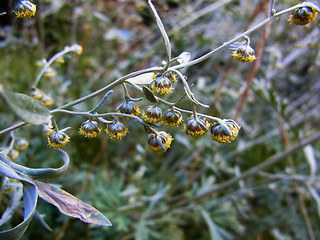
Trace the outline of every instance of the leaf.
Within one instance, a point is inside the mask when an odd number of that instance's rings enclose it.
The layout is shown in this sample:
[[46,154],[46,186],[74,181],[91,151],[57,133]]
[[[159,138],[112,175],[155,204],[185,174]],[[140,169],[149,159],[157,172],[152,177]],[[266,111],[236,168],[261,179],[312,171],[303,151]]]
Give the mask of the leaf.
[[90,112],[94,113],[97,112],[103,108],[110,100],[113,94],[113,90],[111,90],[107,92],[103,98],[97,105],[97,106],[90,111]]
[[148,3],[156,20],[157,25],[161,33],[164,43],[166,47],[167,55],[170,62],[171,59],[171,46],[169,38],[164,27],[160,17],[159,16],[151,0],[148,0]]
[[191,53],[189,52],[183,52],[177,57],[177,61],[181,64],[184,64],[188,62],[189,62],[189,61],[191,57]]
[[52,204],[58,208],[60,212],[68,216],[72,217],[77,218],[84,222],[99,225],[108,226],[112,225],[110,221],[105,217],[98,210],[87,204],[70,194],[57,187],[44,183],[36,181],[33,181],[36,185],[38,189],[39,195],[42,199]]
[[50,112],[44,104],[37,100],[24,94],[11,92],[5,89],[0,85],[0,92],[10,107],[18,117],[19,117],[24,121],[31,124],[35,125],[39,125],[44,124],[49,122],[51,118],[50,113]]
[[143,88],[142,86],[143,92],[146,97],[150,102],[154,103],[158,102],[158,101],[153,93],[147,86],[143,86]]
[[33,168],[29,168],[18,164],[12,161],[8,158],[2,158],[1,160],[9,166],[16,171],[21,173],[29,177],[31,177],[35,179],[50,179],[59,177],[67,171],[69,164],[69,157],[67,153],[61,150],[59,150],[62,156],[62,157],[64,164],[59,168],[39,168],[37,169]]
[[210,232],[211,240],[223,240],[221,236],[218,232],[214,223],[208,212],[203,208],[199,206],[199,208],[200,212],[207,224]]
[[0,152],[0,175],[2,175],[14,179],[21,181],[23,185],[23,191],[24,213],[24,220],[20,224],[13,228],[9,230],[0,232],[0,240],[16,240],[20,239],[26,230],[29,225],[36,210],[37,198],[38,198],[36,186],[28,180],[18,175],[12,168],[1,160],[9,158]]
[[126,82],[132,83],[135,84],[139,84],[146,85],[150,84],[153,80],[153,73],[146,73],[142,74],[138,76],[127,79]]
[[317,166],[317,162],[316,160],[314,151],[312,146],[311,145],[307,145],[303,150],[304,150],[304,153],[307,159],[308,163],[310,167],[311,176],[315,176],[316,173],[318,168]]

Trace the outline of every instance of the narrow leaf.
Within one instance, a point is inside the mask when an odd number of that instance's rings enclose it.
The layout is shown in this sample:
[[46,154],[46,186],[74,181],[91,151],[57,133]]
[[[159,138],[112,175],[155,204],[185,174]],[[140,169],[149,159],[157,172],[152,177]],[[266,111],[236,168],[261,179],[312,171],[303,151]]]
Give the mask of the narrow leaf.
[[50,112],[44,104],[37,100],[24,94],[18,93],[14,93],[7,90],[0,86],[0,92],[3,97],[6,101],[15,114],[19,117],[24,121],[31,124],[35,125],[39,125],[44,124],[49,122],[51,118],[50,113]]
[[148,3],[153,13],[156,20],[157,25],[160,31],[164,42],[166,47],[168,59],[168,63],[170,62],[171,58],[171,46],[169,38],[164,27],[160,17],[159,16],[151,0],[149,0]]
[[13,228],[9,230],[0,232],[0,240],[16,240],[20,239],[26,230],[29,225],[36,210],[37,198],[38,198],[36,186],[28,180],[20,176],[9,166],[1,160],[8,157],[0,153],[0,175],[1,175],[21,181],[23,185],[23,191],[24,213],[24,220],[20,224]]
[[113,94],[113,90],[111,90],[107,92],[103,98],[97,105],[97,106],[90,111],[90,112],[94,113],[97,112],[103,108],[110,100]]
[[316,160],[314,151],[312,146],[311,145],[307,145],[303,150],[304,150],[304,153],[306,157],[310,167],[311,176],[314,176],[316,174],[317,170],[317,162]]
[[143,92],[146,97],[150,102],[154,103],[158,102],[158,101],[153,93],[147,86],[143,86],[143,88],[142,86]]
[[200,212],[206,222],[210,232],[211,240],[223,240],[221,236],[218,232],[212,219],[210,216],[210,215],[204,208],[200,207],[199,208]]
[[33,181],[36,185],[38,189],[40,197],[44,200],[52,204],[57,207],[59,211],[68,216],[72,217],[77,218],[84,222],[99,225],[108,226],[112,225],[110,221],[105,217],[98,210],[87,204],[70,194],[57,187],[44,183],[36,181]]

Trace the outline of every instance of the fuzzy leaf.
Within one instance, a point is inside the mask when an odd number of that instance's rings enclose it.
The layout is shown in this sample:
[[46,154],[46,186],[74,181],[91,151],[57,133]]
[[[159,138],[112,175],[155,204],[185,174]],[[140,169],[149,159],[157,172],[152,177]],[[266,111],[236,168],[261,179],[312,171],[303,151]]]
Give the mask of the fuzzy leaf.
[[69,158],[68,154],[62,150],[58,150],[61,154],[62,159],[64,163],[61,167],[57,168],[29,168],[16,163],[12,161],[8,158],[2,158],[1,160],[17,172],[21,173],[26,176],[35,179],[51,179],[59,177],[66,172],[69,166],[70,159]]
[[110,221],[105,217],[98,210],[87,204],[70,194],[57,187],[44,183],[36,181],[32,181],[37,185],[39,196],[44,200],[54,205],[64,214],[71,217],[77,218],[84,222],[99,225],[108,226],[112,225]]
[[20,224],[13,228],[9,230],[0,232],[0,240],[10,240],[14,239],[16,240],[20,239],[26,230],[29,225],[36,210],[37,198],[38,198],[36,186],[33,183],[17,174],[14,169],[13,169],[1,160],[9,158],[0,152],[0,175],[2,175],[14,179],[21,181],[23,185],[23,191],[24,213],[24,219]]
[[158,102],[158,101],[153,93],[147,86],[143,86],[143,92],[146,97],[150,102],[154,103]]
[[97,105],[97,106],[90,111],[91,112],[95,113],[96,112],[97,112],[103,108],[110,100],[113,94],[113,90],[111,90],[107,92],[103,98]]
[[26,122],[35,125],[39,125],[44,124],[49,122],[51,118],[50,113],[46,106],[39,101],[35,99],[24,94],[18,93],[14,93],[7,90],[0,86],[0,92],[10,107],[15,113],[16,115]]

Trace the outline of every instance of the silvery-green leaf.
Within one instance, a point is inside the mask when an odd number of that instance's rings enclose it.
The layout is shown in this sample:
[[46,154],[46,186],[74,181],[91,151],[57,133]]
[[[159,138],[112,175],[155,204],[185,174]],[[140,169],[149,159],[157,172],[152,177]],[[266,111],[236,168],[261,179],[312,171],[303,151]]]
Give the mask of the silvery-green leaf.
[[90,111],[90,112],[94,113],[97,112],[103,108],[110,100],[113,94],[113,90],[111,90],[107,92],[103,98],[97,105],[97,106]]
[[7,177],[18,180],[23,184],[23,192],[24,212],[24,216],[23,220],[20,224],[13,228],[9,230],[3,231],[0,232],[0,240],[16,240],[20,239],[26,230],[29,225],[36,210],[37,199],[38,197],[36,186],[33,183],[17,174],[14,169],[7,165],[3,160],[4,159],[8,160],[7,156],[1,153],[0,154],[0,174]]
[[142,74],[138,76],[127,79],[126,82],[127,82],[139,85],[146,85],[150,84],[153,80],[153,73],[145,73],[143,74]]
[[181,64],[183,64],[189,62],[189,61],[191,57],[191,53],[189,52],[183,52],[177,57],[177,61]]
[[307,145],[303,150],[304,150],[304,153],[306,157],[310,167],[311,175],[314,176],[316,174],[317,170],[317,162],[315,158],[315,154],[312,146],[311,145]]
[[63,165],[61,167],[57,168],[29,168],[16,163],[12,161],[8,158],[2,158],[1,160],[17,172],[21,173],[26,176],[35,179],[51,179],[59,177],[67,171],[69,164],[69,157],[67,153],[62,150],[59,150],[60,154],[61,152],[61,157],[63,161]]
[[38,100],[35,99],[24,94],[18,93],[14,93],[7,90],[0,86],[0,92],[10,107],[16,115],[26,122],[35,125],[39,125],[44,124],[49,122],[51,118],[50,113],[50,112],[45,105]]
[[154,103],[158,102],[158,101],[153,93],[147,86],[143,86],[143,92],[146,97],[150,102]]

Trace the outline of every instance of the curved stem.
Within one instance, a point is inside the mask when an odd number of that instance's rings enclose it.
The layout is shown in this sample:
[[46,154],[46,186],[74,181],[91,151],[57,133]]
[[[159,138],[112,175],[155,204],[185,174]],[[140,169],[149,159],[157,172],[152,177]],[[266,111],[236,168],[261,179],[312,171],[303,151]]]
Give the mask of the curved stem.
[[117,85],[122,83],[129,78],[133,77],[146,73],[157,71],[162,71],[163,69],[164,68],[157,67],[153,67],[151,68],[145,69],[130,73],[112,82],[106,86],[100,89],[85,96],[71,102],[63,105],[55,109],[62,109],[73,106],[89,99],[92,98],[105,91],[107,91],[111,89]]
[[42,76],[51,64],[58,58],[72,51],[74,51],[73,50],[72,46],[66,46],[63,50],[57,53],[47,62],[45,64],[41,70],[38,74],[36,78],[32,87],[33,89],[37,88],[37,84],[38,85],[40,80]]
[[272,15],[266,19],[255,26],[244,32],[238,35],[229,41],[224,43],[218,47],[206,54],[198,58],[183,64],[175,65],[177,66],[172,66],[171,69],[179,69],[191,66],[199,63],[207,59],[217,52],[219,50],[228,46],[242,38],[243,36],[247,35],[263,26],[271,21],[284,14],[304,6],[308,6],[312,7],[314,6],[309,3],[305,2],[305,3],[298,4],[294,6],[287,9],[281,11]]

